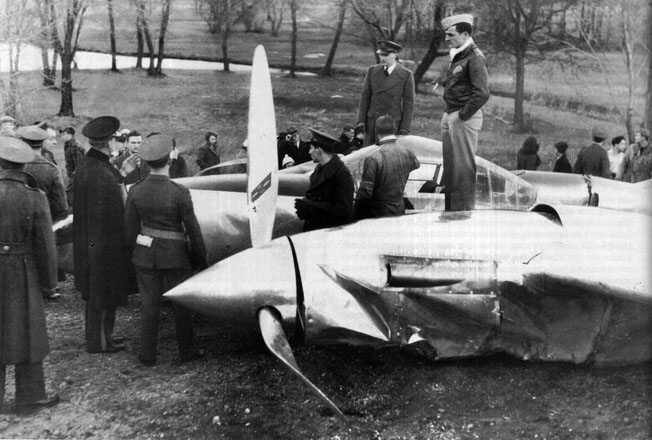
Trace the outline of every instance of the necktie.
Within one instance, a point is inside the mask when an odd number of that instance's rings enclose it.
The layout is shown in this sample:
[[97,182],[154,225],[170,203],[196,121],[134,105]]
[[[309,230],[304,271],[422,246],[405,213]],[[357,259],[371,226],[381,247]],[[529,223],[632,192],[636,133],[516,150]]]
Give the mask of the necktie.
[[389,76],[388,67],[386,66],[384,66],[384,73],[387,78]]

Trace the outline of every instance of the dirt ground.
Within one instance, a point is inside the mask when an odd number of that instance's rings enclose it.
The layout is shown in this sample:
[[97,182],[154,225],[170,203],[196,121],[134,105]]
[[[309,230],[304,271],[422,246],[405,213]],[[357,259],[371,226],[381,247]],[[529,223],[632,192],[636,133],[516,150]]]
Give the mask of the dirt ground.
[[29,416],[19,416],[6,410],[14,402],[13,368],[9,368],[5,412],[0,415],[0,438],[97,439],[197,439],[208,438],[247,439],[521,439],[649,439],[652,433],[652,369],[650,364],[603,369],[565,364],[529,363],[505,357],[480,358],[461,361],[431,362],[405,350],[339,346],[316,347],[296,346],[295,355],[305,374],[341,407],[349,419],[345,424],[330,413],[305,386],[268,353],[260,340],[251,341],[224,331],[217,323],[196,317],[196,331],[201,344],[207,349],[207,357],[186,365],[178,362],[172,312],[167,306],[162,313],[158,365],[147,369],[137,362],[139,310],[138,296],[131,296],[129,306],[119,310],[116,334],[125,338],[127,350],[114,354],[87,354],[83,347],[83,303],[73,289],[71,277],[59,285],[64,297],[60,301],[46,304],[51,353],[46,361],[47,391],[61,395],[61,404]]

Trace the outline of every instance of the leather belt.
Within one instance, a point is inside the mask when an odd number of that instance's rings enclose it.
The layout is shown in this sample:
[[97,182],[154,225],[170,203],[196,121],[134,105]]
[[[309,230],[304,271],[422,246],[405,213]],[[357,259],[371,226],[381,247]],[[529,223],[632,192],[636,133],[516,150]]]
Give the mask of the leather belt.
[[187,239],[185,234],[181,232],[175,231],[170,231],[151,228],[143,226],[141,228],[141,234],[155,238],[169,239],[176,240],[181,240],[186,241]]
[[26,243],[4,243],[0,242],[0,255],[19,254],[27,254],[32,253],[31,246]]

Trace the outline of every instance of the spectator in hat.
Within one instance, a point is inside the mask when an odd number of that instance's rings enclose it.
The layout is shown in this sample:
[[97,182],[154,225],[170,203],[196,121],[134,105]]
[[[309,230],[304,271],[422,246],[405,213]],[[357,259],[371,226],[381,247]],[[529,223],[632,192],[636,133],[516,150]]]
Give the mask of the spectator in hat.
[[623,160],[624,164],[624,181],[634,183],[646,180],[652,178],[652,150],[649,143],[649,129],[641,128],[635,132],[635,142],[628,147]]
[[132,162],[134,166],[132,171],[125,176],[123,183],[126,185],[130,185],[140,181],[149,176],[150,170],[146,162],[141,161],[139,154],[139,149],[143,141],[143,136],[138,130],[131,130],[126,136],[126,149],[124,153],[119,156],[113,161],[113,165],[118,169],[122,168],[124,162],[128,160]]
[[360,184],[355,197],[354,218],[359,219],[402,215],[405,211],[404,190],[410,173],[419,168],[420,164],[414,153],[398,143],[395,133],[395,121],[389,116],[383,116],[378,119],[376,126],[379,148],[364,160]]
[[348,155],[358,150],[363,147],[364,143],[364,138],[365,136],[364,129],[361,125],[354,128],[354,137],[351,142],[349,150],[345,153]]
[[31,412],[59,403],[59,396],[48,397],[45,389],[43,362],[49,351],[45,314],[41,295],[41,291],[51,291],[56,285],[56,245],[47,200],[44,194],[36,188],[36,183],[30,175],[24,172],[24,164],[33,161],[35,152],[21,140],[8,136],[0,136],[0,198],[2,202],[2,214],[0,218],[0,316],[0,407],[2,411],[6,378],[6,365],[14,365],[15,385],[15,406],[18,413]]
[[47,138],[43,140],[41,151],[41,155],[47,159],[54,164],[58,165],[53,151],[57,144],[57,132],[54,127],[54,126],[44,121],[45,122],[39,122],[37,126],[42,129],[48,134]]
[[335,146],[334,153],[345,155],[351,149],[354,138],[355,127],[346,124],[343,128],[338,140],[338,142]]
[[[188,177],[187,164],[184,157],[180,154],[176,144],[176,140],[172,137],[172,149],[170,153],[169,176],[172,179],[184,177]],[[146,138],[161,134],[162,133],[157,132],[153,132],[148,134]]]
[[566,155],[566,152],[568,148],[568,144],[564,141],[561,141],[554,144],[554,147],[556,151],[556,157],[552,169],[553,172],[567,173],[571,173],[573,172],[571,164]]
[[125,153],[127,150],[126,141],[127,143],[127,136],[131,130],[126,129],[122,129],[117,131],[114,137],[110,142],[110,146],[112,163],[114,163],[115,159]]
[[475,206],[476,184],[476,165],[475,161],[479,132],[482,126],[483,116],[481,108],[489,98],[486,61],[484,56],[473,40],[473,16],[469,14],[461,14],[444,18],[441,23],[446,35],[445,40],[449,43],[451,60],[444,77],[440,81],[445,90],[443,96],[445,107],[441,122],[443,157],[443,173],[442,180],[444,187],[446,210],[457,211],[473,210]]
[[49,138],[49,134],[44,130],[36,126],[25,126],[20,128],[16,131],[20,138],[24,141],[33,149],[35,154],[32,161],[25,165],[25,172],[29,173],[36,179],[39,189],[45,192],[48,200],[53,223],[66,217],[68,212],[68,203],[62,174],[56,165],[47,159],[42,154],[43,141]]
[[101,116],[90,121],[82,128],[82,134],[89,139],[90,148],[80,162],[76,171],[74,185],[75,202],[73,206],[74,221],[73,236],[74,271],[75,286],[85,302],[85,345],[88,353],[113,353],[125,348],[114,342],[113,337],[117,307],[127,305],[127,294],[136,291],[123,221],[126,192],[123,180],[135,167],[134,160],[125,160],[119,172],[109,161],[110,149],[109,144],[120,124],[117,118],[110,116]]
[[[207,254],[200,227],[197,220],[189,190],[183,186],[171,181],[168,175],[171,152],[175,144],[171,137],[160,134],[146,138],[139,152],[141,159],[147,162],[151,169],[150,175],[132,188],[126,201],[125,216],[125,225],[131,260],[135,267],[141,301],[141,346],[138,360],[147,367],[156,364],[159,314],[162,295],[192,275],[193,271],[202,270],[208,267]],[[179,353],[182,362],[188,362],[203,356],[203,351],[196,348],[191,313],[181,305],[173,304]]]
[[15,133],[17,122],[13,117],[8,115],[3,115],[5,116],[0,117],[0,136],[13,136]]
[[612,148],[608,150],[607,154],[609,159],[611,178],[617,180],[622,181],[624,172],[624,158],[628,145],[625,137],[621,135],[611,139]]
[[403,135],[410,133],[415,95],[415,90],[413,74],[398,62],[398,53],[403,49],[400,45],[392,41],[382,40],[377,42],[377,53],[380,59],[380,63],[370,67],[366,74],[360,100],[357,122],[356,126],[361,126],[365,132],[364,146],[375,144],[375,123],[380,116],[387,115],[391,116],[397,125],[398,134]]
[[541,163],[541,160],[538,154],[539,149],[539,145],[535,137],[529,135],[525,140],[522,146],[517,153],[517,170],[530,170],[535,171]]
[[592,138],[593,142],[590,146],[581,148],[578,154],[573,170],[577,174],[590,175],[602,177],[606,178],[610,178],[610,168],[608,156],[606,151],[601,144],[608,137],[606,132],[602,127],[595,126],[592,130]]
[[[311,143],[301,140],[299,131],[296,126],[291,126],[286,131],[286,136],[278,144],[278,165],[279,169],[285,168],[283,161],[286,160],[286,165],[292,162],[298,164],[306,162],[310,160],[309,148]],[[287,160],[284,156],[288,156]]]
[[326,228],[343,225],[352,222],[353,206],[354,183],[350,172],[335,152],[336,140],[326,139],[321,142],[317,139],[320,132],[313,131],[313,138],[309,150],[312,161],[317,164],[310,178],[310,183],[305,198],[295,199],[295,208],[298,217],[304,221],[304,231]]
[[75,139],[75,129],[69,126],[60,130],[60,134],[64,143],[64,155],[68,180],[68,183],[66,187],[66,192],[69,205],[73,205],[73,193],[74,175],[79,162],[86,152]]
[[196,162],[200,169],[203,170],[212,166],[219,164],[220,160],[217,141],[219,136],[215,133],[210,131],[205,134],[205,144],[197,149]]

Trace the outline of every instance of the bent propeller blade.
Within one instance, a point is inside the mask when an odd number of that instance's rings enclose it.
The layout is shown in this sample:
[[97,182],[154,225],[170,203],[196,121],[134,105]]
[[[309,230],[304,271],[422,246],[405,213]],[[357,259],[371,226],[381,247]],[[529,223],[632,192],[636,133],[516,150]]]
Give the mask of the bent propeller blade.
[[263,46],[259,45],[255,49],[252,67],[249,106],[248,129],[248,154],[247,195],[249,214],[249,221],[252,246],[258,247],[271,241],[276,211],[276,202],[278,191],[276,132],[275,116],[271,81],[267,59]]
[[296,375],[307,385],[312,389],[314,393],[334,411],[342,420],[346,421],[346,418],[339,408],[315,385],[301,372],[295,359],[291,348],[283,330],[281,323],[277,318],[272,308],[264,307],[259,311],[258,316],[260,329],[265,343],[269,350],[279,359]]

